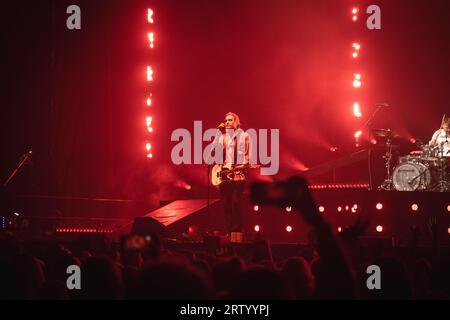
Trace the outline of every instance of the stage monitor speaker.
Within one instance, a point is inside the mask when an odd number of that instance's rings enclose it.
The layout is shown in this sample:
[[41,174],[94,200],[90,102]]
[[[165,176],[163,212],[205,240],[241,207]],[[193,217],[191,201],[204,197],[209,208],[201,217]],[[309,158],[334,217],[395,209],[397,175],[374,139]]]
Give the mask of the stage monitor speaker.
[[135,235],[145,236],[150,234],[151,233],[155,233],[161,236],[165,237],[169,236],[168,230],[167,229],[163,224],[156,220],[152,218],[148,217],[137,217],[139,218],[135,218],[133,225],[131,229],[130,234]]
[[211,199],[209,202],[209,208],[207,199],[196,199],[192,200],[178,200],[174,201],[169,204],[151,212],[143,217],[136,218],[131,229],[131,234],[136,234],[143,235],[154,232],[164,237],[175,237],[188,232],[190,227],[195,231],[202,233],[206,231],[218,230],[223,223],[220,222],[223,214],[222,206],[220,204],[220,199]]

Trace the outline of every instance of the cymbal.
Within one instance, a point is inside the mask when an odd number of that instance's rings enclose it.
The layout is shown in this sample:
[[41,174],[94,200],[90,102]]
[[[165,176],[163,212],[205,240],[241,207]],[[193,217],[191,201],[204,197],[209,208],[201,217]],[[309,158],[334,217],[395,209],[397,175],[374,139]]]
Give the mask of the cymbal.
[[439,160],[439,158],[437,157],[420,157],[421,160],[426,161],[430,161],[434,162]]
[[393,131],[390,129],[374,129],[373,131],[376,136],[390,138],[401,138],[401,136],[397,133]]

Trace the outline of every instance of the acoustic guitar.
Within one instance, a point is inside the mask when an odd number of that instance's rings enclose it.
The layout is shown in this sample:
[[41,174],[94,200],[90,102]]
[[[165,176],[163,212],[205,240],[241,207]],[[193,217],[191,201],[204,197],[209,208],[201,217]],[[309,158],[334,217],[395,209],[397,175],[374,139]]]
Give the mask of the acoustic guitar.
[[217,164],[213,166],[212,170],[211,181],[213,186],[218,186],[224,182],[233,180],[235,174],[240,173],[245,169],[251,168],[252,169],[259,168],[262,166],[258,165],[247,164],[243,165],[239,165],[234,168],[230,168],[231,165],[227,164],[223,165],[221,164]]

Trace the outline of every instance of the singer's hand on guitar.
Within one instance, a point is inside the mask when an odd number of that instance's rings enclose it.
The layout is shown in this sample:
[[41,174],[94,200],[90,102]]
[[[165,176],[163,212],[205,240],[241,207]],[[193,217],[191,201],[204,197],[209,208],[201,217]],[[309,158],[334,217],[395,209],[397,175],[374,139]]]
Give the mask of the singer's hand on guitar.
[[212,185],[217,186],[221,184],[221,183],[225,181],[232,180],[231,174],[232,175],[238,173],[243,170],[249,168],[249,169],[253,169],[260,168],[261,166],[257,164],[247,164],[237,165],[236,167],[232,168],[229,167],[216,164],[216,165],[213,166],[212,171],[211,179]]

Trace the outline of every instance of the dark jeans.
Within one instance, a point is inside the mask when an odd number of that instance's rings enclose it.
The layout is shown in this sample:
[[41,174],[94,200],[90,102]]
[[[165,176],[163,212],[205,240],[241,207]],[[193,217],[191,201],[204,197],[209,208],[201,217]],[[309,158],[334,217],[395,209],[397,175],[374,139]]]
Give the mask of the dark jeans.
[[226,226],[228,232],[242,232],[243,222],[243,194],[245,185],[245,181],[228,181],[230,182],[225,182],[220,185],[221,198],[224,205],[224,211]]

